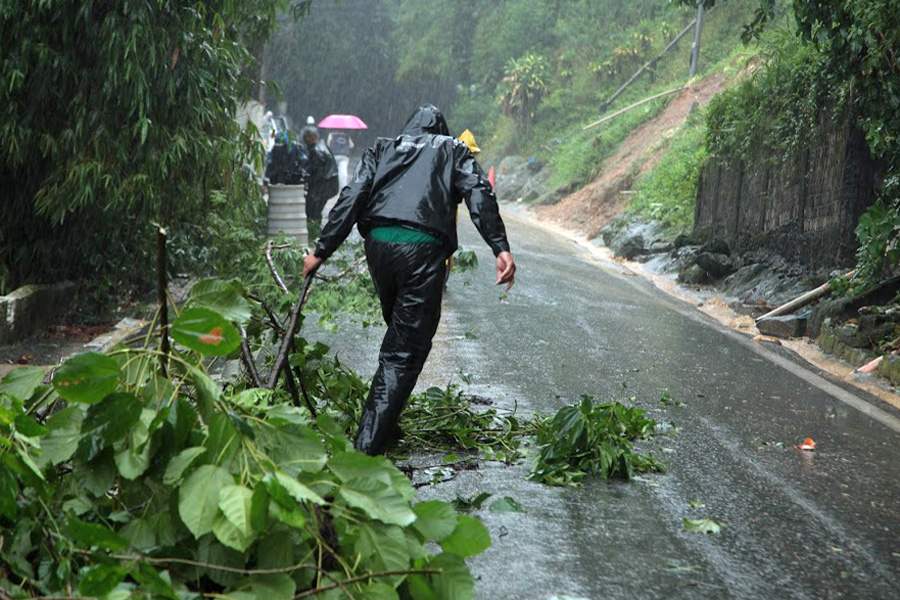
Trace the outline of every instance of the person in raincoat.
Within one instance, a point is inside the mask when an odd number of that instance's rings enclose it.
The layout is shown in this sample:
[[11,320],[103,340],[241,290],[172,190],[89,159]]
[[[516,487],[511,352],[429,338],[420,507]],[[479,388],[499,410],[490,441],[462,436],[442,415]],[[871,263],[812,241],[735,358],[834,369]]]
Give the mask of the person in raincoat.
[[305,258],[303,277],[310,276],[346,239],[355,223],[365,239],[366,257],[388,328],[379,352],[379,364],[365,404],[355,444],[357,450],[373,455],[382,454],[396,434],[398,421],[430,351],[440,317],[446,259],[457,249],[456,214],[458,202],[465,201],[474,225],[496,256],[497,284],[513,285],[516,269],[493,190],[466,145],[451,137],[441,112],[433,105],[423,105],[413,113],[398,138],[378,140],[363,156],[349,185],[343,189],[314,251]]
[[346,186],[348,181],[348,169],[351,151],[354,147],[354,143],[351,137],[345,131],[335,131],[328,134],[326,142],[335,159],[337,165],[340,189]]
[[318,136],[318,130],[313,127],[304,127],[301,131],[301,137],[307,149],[307,157],[305,167],[308,174],[305,207],[306,211],[308,235],[311,243],[317,239],[321,230],[321,225],[324,208],[328,200],[338,192],[338,173],[335,159],[325,144]]

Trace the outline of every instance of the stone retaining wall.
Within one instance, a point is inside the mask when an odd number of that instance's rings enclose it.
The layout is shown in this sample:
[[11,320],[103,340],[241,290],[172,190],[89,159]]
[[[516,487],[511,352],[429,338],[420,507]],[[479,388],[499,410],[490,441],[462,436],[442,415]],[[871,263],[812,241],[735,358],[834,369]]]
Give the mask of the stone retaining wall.
[[47,325],[69,306],[74,284],[67,282],[51,285],[28,285],[17,289],[8,295],[0,297],[0,345],[10,344],[28,337]]
[[842,119],[823,118],[817,143],[799,150],[785,162],[773,163],[767,151],[761,148],[750,160],[709,161],[701,171],[695,213],[695,233],[702,238],[722,238],[739,251],[765,248],[778,252],[788,260],[816,268],[852,263],[857,244],[854,231],[860,215],[877,197],[877,181],[882,167],[870,157],[863,135],[855,125],[855,119],[849,113]]

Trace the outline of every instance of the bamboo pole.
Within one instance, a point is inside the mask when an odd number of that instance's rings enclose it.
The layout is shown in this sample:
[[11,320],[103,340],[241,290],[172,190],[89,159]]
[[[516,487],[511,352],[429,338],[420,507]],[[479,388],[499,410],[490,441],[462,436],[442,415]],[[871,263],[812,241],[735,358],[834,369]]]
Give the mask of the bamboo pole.
[[168,326],[167,268],[167,233],[163,227],[159,227],[157,235],[157,288],[159,308],[160,340],[160,370],[163,377],[167,377],[167,365],[169,349]]
[[602,114],[646,69],[652,66],[657,62],[694,27],[696,23],[696,18],[678,34],[665,48],[662,53],[644,64],[607,100],[601,104],[600,111]]
[[583,127],[583,131],[594,127],[646,103],[664,96],[683,91],[687,87],[679,87],[663,92],[659,93],[635,103],[631,105],[604,117],[590,124]]
[[[830,281],[784,304],[761,316],[756,319],[757,324],[764,319],[782,315],[796,310],[831,292],[832,288]],[[843,275],[844,279],[850,279],[857,274],[857,270],[855,269]]]

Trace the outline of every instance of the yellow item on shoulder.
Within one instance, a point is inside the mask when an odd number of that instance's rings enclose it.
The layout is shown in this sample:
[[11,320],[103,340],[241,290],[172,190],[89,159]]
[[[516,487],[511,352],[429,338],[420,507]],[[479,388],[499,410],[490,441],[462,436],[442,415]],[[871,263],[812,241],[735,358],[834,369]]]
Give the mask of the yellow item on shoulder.
[[465,143],[472,153],[476,154],[481,152],[480,148],[477,145],[474,136],[470,130],[466,129],[459,137],[459,141]]

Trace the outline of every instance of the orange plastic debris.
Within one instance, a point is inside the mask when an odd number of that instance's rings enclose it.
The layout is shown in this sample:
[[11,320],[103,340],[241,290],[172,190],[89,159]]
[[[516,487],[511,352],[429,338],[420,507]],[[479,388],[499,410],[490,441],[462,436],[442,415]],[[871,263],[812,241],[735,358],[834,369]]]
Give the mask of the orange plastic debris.
[[807,437],[800,445],[796,446],[797,449],[805,451],[814,451],[816,446],[815,441],[811,438]]
[[221,327],[217,326],[212,329],[209,333],[199,336],[199,341],[205,344],[217,345],[220,344],[223,339],[222,331]]

